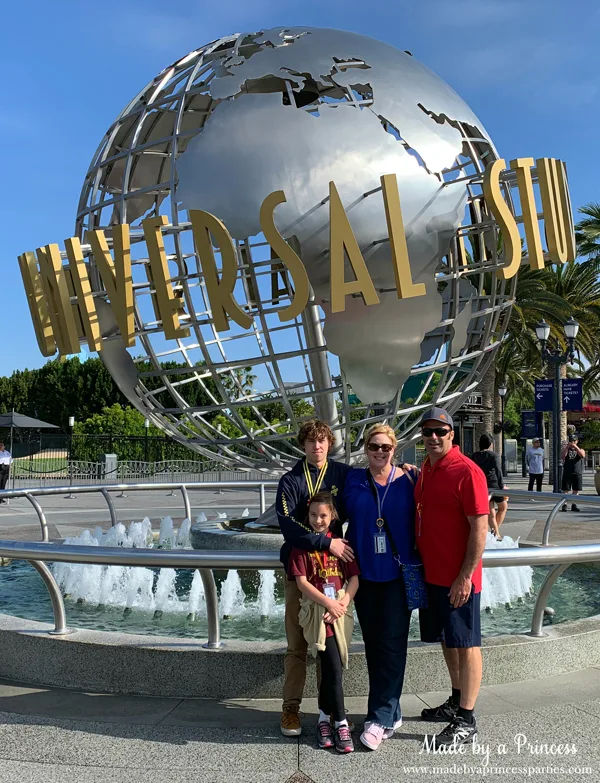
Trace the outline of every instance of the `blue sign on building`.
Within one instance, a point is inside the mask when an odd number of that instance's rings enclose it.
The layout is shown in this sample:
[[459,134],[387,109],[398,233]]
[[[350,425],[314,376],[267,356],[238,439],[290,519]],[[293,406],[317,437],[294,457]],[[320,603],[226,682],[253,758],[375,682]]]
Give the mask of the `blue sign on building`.
[[564,379],[562,382],[562,405],[564,410],[581,411],[583,408],[583,399],[582,378],[577,378],[575,379]]
[[553,411],[553,404],[554,380],[535,380],[535,391],[534,395],[535,401],[535,411]]

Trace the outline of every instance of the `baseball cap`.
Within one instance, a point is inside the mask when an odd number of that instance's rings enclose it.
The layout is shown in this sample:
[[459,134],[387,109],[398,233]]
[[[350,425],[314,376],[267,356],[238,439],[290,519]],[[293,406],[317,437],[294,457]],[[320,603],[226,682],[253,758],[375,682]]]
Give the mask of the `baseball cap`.
[[453,419],[447,410],[439,407],[435,407],[430,409],[423,414],[420,421],[421,427],[426,421],[431,420],[437,421],[449,425],[453,430]]
[[574,442],[578,440],[578,436],[576,434],[572,434],[570,435],[569,436],[569,442]]

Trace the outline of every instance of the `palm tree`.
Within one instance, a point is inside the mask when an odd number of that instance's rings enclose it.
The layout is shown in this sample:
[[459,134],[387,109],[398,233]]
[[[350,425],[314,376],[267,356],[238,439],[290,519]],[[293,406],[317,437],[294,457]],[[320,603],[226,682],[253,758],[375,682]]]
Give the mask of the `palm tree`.
[[587,216],[576,224],[575,228],[578,253],[582,256],[600,257],[600,204],[591,202],[579,208],[579,212]]

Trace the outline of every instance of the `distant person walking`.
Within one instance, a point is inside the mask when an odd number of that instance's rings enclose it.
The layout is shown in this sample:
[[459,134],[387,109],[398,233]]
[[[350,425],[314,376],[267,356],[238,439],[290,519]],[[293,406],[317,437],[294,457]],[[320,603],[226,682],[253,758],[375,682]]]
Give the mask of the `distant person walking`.
[[534,483],[538,492],[542,492],[542,486],[545,470],[545,453],[540,444],[540,440],[537,438],[533,440],[532,445],[527,451],[526,456],[526,462],[529,478],[528,491],[533,491]]
[[[584,461],[586,454],[585,450],[578,446],[578,439],[576,435],[570,435],[568,442],[562,449],[561,456],[563,462],[562,491],[567,493],[570,489],[573,495],[577,495],[583,488],[583,475]],[[571,506],[571,511],[575,512],[579,512],[580,508],[573,502]],[[561,510],[567,512],[567,504],[564,503]]]
[[[11,453],[5,449],[4,443],[0,442],[0,490],[4,490],[8,481],[10,471],[10,467],[12,460]],[[7,500],[4,498],[0,500],[0,504],[7,504]]]
[[[492,450],[493,440],[490,434],[485,433],[480,436],[479,443],[479,451],[473,453],[471,458],[482,470],[486,477],[488,491],[506,489],[502,472],[500,456]],[[507,510],[507,500],[505,496],[497,494],[492,494],[489,501],[489,527],[497,539],[501,539],[499,529],[504,520]]]

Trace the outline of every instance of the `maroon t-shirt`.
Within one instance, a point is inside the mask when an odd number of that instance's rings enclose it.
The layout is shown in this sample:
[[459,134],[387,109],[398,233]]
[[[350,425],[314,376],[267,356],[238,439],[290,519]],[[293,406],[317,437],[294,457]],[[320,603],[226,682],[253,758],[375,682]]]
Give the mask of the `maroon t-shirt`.
[[[336,592],[341,589],[352,576],[358,576],[360,572],[357,562],[353,561],[346,563],[328,552],[308,552],[294,547],[291,552],[288,568],[288,577],[305,576],[308,582],[324,594],[324,583],[334,584]],[[333,636],[334,632],[330,624],[326,624],[326,636]]]

